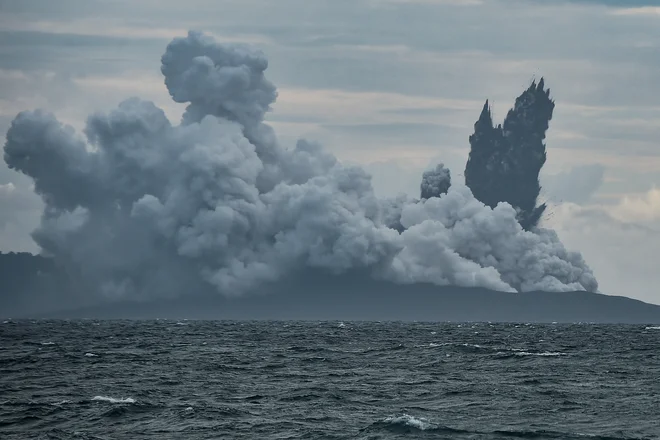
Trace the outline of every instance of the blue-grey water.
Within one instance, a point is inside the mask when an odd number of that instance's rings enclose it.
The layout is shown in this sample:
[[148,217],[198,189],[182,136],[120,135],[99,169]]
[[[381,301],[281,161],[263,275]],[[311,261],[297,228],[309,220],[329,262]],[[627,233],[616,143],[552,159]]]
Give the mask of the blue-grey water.
[[0,439],[387,439],[410,438],[441,439],[623,439],[660,438],[660,327],[638,326],[388,323],[319,322],[87,321],[6,321],[0,325]]

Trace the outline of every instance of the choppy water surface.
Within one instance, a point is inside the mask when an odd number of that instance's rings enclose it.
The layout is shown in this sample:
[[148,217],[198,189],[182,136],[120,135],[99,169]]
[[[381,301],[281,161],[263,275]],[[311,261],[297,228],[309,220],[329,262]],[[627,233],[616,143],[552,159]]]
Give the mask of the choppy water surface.
[[356,323],[145,321],[8,321],[0,324],[0,439],[384,439],[407,438],[459,439],[581,439],[585,438],[620,439],[660,438],[660,327],[643,326]]

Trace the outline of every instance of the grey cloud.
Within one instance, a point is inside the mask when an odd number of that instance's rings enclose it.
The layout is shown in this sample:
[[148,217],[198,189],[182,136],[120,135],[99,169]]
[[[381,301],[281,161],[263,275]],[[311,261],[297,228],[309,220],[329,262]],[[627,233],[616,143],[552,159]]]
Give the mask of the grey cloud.
[[31,112],[22,112],[16,117],[7,133],[7,141],[4,152],[5,161],[10,168],[20,171],[34,179],[35,191],[43,197],[47,203],[63,209],[74,209],[77,205],[93,203],[96,193],[92,176],[95,170],[94,158],[86,154],[86,146],[83,141],[74,137],[72,128],[60,124],[52,114],[38,110]]
[[[261,1],[223,3],[221,14],[216,2],[192,1],[184,7],[176,2],[164,2],[148,12],[154,23],[167,26],[205,25],[220,33],[261,35],[274,42],[267,50],[278,60],[288,60],[271,65],[270,76],[279,83],[318,88],[341,88],[347,90],[397,91],[427,96],[435,84],[451,84],[442,92],[446,96],[481,98],[492,90],[493,81],[504,77],[528,80],[537,69],[562,88],[570,89],[570,97],[590,103],[612,102],[610,95],[618,91],[622,77],[635,78],[636,88],[624,88],[633,94],[616,97],[629,104],[636,100],[652,105],[651,94],[635,92],[654,85],[658,65],[651,49],[634,46],[637,41],[658,41],[660,28],[616,17],[595,16],[591,7],[558,4],[543,10],[544,16],[540,21],[536,5],[520,2],[504,5],[497,1],[474,7],[459,7],[423,2],[375,7],[373,2],[335,2],[303,2],[295,0],[277,4]],[[30,56],[10,41],[17,36],[6,35],[0,62],[4,67],[65,69],[71,72],[102,72],[102,66],[109,70],[147,63],[157,52],[156,41],[134,38],[130,39],[49,34],[20,33],[22,39],[38,39]],[[134,19],[146,8],[135,2],[113,2],[111,7],[101,3],[96,6],[109,23],[104,26],[144,26]],[[72,48],[91,43],[96,49],[83,57],[66,49],[69,39]],[[591,88],[570,86],[592,74],[589,67],[598,69],[598,79],[590,78]],[[399,31],[402,16],[418,24],[414,33]],[[62,2],[62,9],[76,16],[77,2]],[[28,3],[26,9],[37,10],[36,4]],[[509,37],[513,34],[526,35],[524,39]],[[628,72],[619,72],[623,64],[629,67]],[[298,21],[291,11],[305,18]],[[600,35],[596,38],[585,38],[584,35]],[[7,7],[10,13],[20,7]],[[48,40],[59,43],[49,47]],[[507,32],[492,31],[507,28]]]
[[401,143],[409,143],[412,138],[416,144],[424,144],[435,147],[439,145],[463,144],[466,137],[469,133],[469,127],[461,128],[447,125],[430,123],[414,123],[398,122],[387,124],[322,124],[321,127],[333,133],[334,136],[346,136],[355,139],[362,139],[373,138],[379,140],[383,138],[382,145],[395,144],[400,148]]
[[[400,283],[426,282],[486,287],[503,290],[596,290],[596,281],[579,254],[567,252],[552,231],[525,232],[517,222],[515,210],[504,203],[492,209],[475,200],[468,188],[457,185],[444,195],[419,202],[404,198],[390,204],[375,197],[370,176],[359,167],[344,166],[314,143],[300,141],[293,150],[281,148],[273,130],[261,121],[276,92],[263,75],[267,63],[262,54],[236,46],[219,45],[204,35],[192,33],[183,39],[174,39],[162,57],[166,84],[175,100],[190,104],[182,125],[173,125],[155,104],[131,97],[112,112],[90,115],[83,138],[45,111],[21,112],[7,132],[5,162],[35,180],[35,190],[46,203],[42,223],[32,236],[44,251],[82,278],[91,290],[108,296],[140,298],[146,296],[184,294],[187,290],[212,286],[226,295],[239,294],[309,267],[340,274],[351,271],[366,271],[377,277]],[[391,228],[389,222],[399,214],[404,233]]]
[[322,124],[323,127],[333,131],[343,131],[352,134],[366,134],[376,132],[390,136],[400,136],[405,138],[409,137],[411,133],[428,133],[429,136],[436,135],[443,132],[450,131],[460,131],[460,128],[454,127],[447,125],[431,123],[417,122],[394,122],[396,123],[384,124],[377,123],[371,124]]
[[190,103],[184,115],[184,122],[198,122],[206,115],[210,114],[238,121],[246,125],[254,121],[260,123],[277,96],[275,86],[263,77],[269,62],[262,53],[254,52],[243,46],[218,46],[213,39],[200,33],[189,33],[188,37],[175,39],[169,44],[167,52],[162,57],[162,72],[165,78],[165,83],[174,101],[181,103]]
[[451,174],[449,169],[445,168],[444,164],[439,164],[432,170],[425,171],[422,176],[422,181],[420,187],[421,199],[428,199],[432,197],[440,197],[448,192],[448,190],[451,185]]
[[104,36],[64,34],[44,32],[12,31],[0,31],[0,69],[27,71],[46,71],[75,76],[114,73],[141,66],[153,65],[153,60],[149,60],[149,54],[156,54],[164,41],[155,39],[140,39]]
[[608,167],[606,171],[608,178],[603,183],[600,192],[614,194],[618,194],[641,193],[649,191],[653,187],[660,187],[660,171],[646,172],[642,172],[634,170],[629,170],[618,167]]
[[605,167],[599,164],[574,166],[570,170],[554,175],[547,175],[542,177],[543,196],[549,200],[555,202],[569,202],[579,204],[587,203],[601,186],[604,179]]
[[377,195],[382,198],[396,197],[402,194],[415,195],[419,192],[420,176],[424,170],[420,167],[412,166],[401,161],[395,160],[374,162],[364,165],[364,169],[372,176],[372,184]]
[[[474,282],[481,283],[480,278],[491,279],[494,270],[504,284],[521,291],[544,290],[596,290],[597,283],[590,271],[584,271],[585,264],[580,253],[566,251],[559,241],[554,231],[542,229],[535,233],[524,231],[516,219],[516,210],[504,202],[491,210],[475,199],[467,187],[460,185],[453,185],[446,197],[432,198],[422,203],[408,205],[403,209],[401,223],[406,230],[402,234],[405,246],[397,256],[393,264],[396,273],[403,278],[406,273],[419,273],[417,281],[423,280],[440,284],[469,285]],[[504,285],[489,286],[503,291]]]
[[[581,4],[599,6],[605,6],[621,8],[639,7],[648,6],[657,6],[658,4],[657,0],[562,0],[562,2],[567,3]],[[546,4],[543,0],[527,0],[527,1]]]
[[657,250],[660,245],[660,228],[656,225],[623,222],[614,218],[601,207],[582,207],[567,215],[560,215],[561,219],[557,227],[557,231],[562,240],[580,248],[588,260],[600,282],[611,292],[620,292],[625,295],[632,295],[644,301],[658,303],[657,286]]
[[21,251],[35,252],[39,249],[29,235],[38,225],[43,209],[43,204],[40,198],[32,190],[29,180],[23,176],[7,175],[3,174],[11,174],[0,169],[0,248]]
[[464,113],[467,117],[469,114],[469,110],[461,110],[452,108],[432,107],[400,107],[402,108],[380,110],[380,113],[387,114],[393,114],[405,116],[429,116],[442,117],[450,115],[455,115],[458,113]]

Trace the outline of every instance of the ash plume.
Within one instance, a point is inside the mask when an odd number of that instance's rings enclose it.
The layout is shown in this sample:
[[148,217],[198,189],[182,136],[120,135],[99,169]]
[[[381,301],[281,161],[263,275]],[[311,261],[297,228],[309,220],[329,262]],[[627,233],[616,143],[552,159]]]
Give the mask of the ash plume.
[[503,125],[493,126],[492,116],[487,100],[474,127],[475,131],[469,138],[471,149],[465,171],[466,185],[470,187],[475,197],[491,208],[495,208],[499,202],[506,202],[516,208],[519,220],[524,229],[528,230],[536,227],[546,207],[545,203],[537,206],[537,199],[540,192],[539,173],[546,160],[546,154],[544,140],[555,105],[550,96],[550,90],[545,90],[543,77],[537,85],[535,81],[516,99],[514,107],[509,110]]
[[434,197],[439,197],[442,195],[447,193],[451,184],[451,177],[450,170],[444,167],[444,164],[438,164],[435,169],[423,172],[422,181],[420,187],[422,199],[428,199]]
[[[182,295],[191,290],[211,287],[225,295],[239,295],[311,268],[338,274],[357,271],[397,283],[431,282],[440,285],[476,286],[507,291],[552,290],[597,290],[596,280],[579,253],[567,251],[552,230],[525,231],[518,222],[519,212],[506,202],[490,206],[479,201],[465,185],[449,185],[449,173],[442,166],[424,177],[422,201],[405,197],[382,201],[375,196],[369,175],[359,167],[345,166],[318,145],[301,139],[291,150],[280,146],[272,129],[263,120],[278,93],[264,75],[268,63],[264,55],[243,46],[221,45],[202,33],[190,32],[186,37],[173,39],[162,58],[162,72],[173,101],[189,104],[180,124],[172,124],[155,104],[132,97],[107,114],[99,113],[89,115],[83,137],[58,121],[54,115],[40,110],[22,112],[15,118],[7,134],[4,158],[10,167],[31,177],[45,204],[41,225],[32,235],[39,246],[92,291],[111,298],[137,298]],[[511,118],[512,131],[519,130]]]

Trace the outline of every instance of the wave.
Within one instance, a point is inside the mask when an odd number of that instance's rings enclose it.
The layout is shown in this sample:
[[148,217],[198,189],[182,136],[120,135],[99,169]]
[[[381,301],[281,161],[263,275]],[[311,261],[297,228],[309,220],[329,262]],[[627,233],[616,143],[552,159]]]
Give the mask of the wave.
[[407,414],[399,414],[401,415],[391,416],[384,419],[371,425],[366,431],[383,430],[393,433],[400,434],[411,434],[425,432],[441,433],[452,434],[467,433],[468,431],[453,428],[434,423],[422,417],[417,417]]
[[660,326],[648,326],[644,328],[647,330],[660,330]]
[[386,418],[382,423],[398,426],[405,426],[414,428],[422,431],[434,429],[438,426],[423,418],[417,418],[413,416],[407,414],[403,414],[398,416],[391,416]]
[[430,343],[428,345],[421,345],[416,347],[427,347],[431,348],[446,347],[452,347],[462,351],[473,352],[489,352],[493,353],[497,356],[511,357],[514,356],[539,356],[544,357],[567,356],[567,353],[557,352],[547,352],[535,351],[523,348],[500,347],[493,347],[483,346],[478,344],[445,342],[446,343]]
[[547,357],[562,356],[566,356],[567,354],[566,353],[556,352],[536,352],[516,351],[513,355],[520,356],[538,356]]
[[69,400],[61,400],[63,401],[52,403],[51,404],[52,406],[56,406],[59,407],[59,406],[71,403],[71,401]]
[[563,432],[548,430],[501,430],[487,431],[475,430],[473,431],[450,427],[438,424],[421,417],[416,417],[405,413],[398,415],[388,417],[371,425],[368,430],[378,429],[387,431],[398,434],[420,434],[423,432],[437,434],[449,434],[454,438],[466,436],[466,438],[475,438],[475,435],[494,435],[498,437],[529,439],[542,439],[581,440],[585,439],[594,440],[642,440],[638,437],[615,436],[604,434],[588,434],[572,432]]
[[115,404],[118,403],[125,403],[132,404],[136,403],[136,400],[132,398],[128,397],[129,398],[116,398],[104,396],[96,395],[98,396],[95,396],[90,400],[95,401],[99,401],[111,403]]
[[[447,347],[447,346],[465,349],[472,350],[492,350],[492,348],[485,347],[478,344],[462,343],[449,342],[437,343],[428,343],[428,347],[435,348],[440,347]],[[419,345],[415,347],[427,347],[426,345]]]
[[512,430],[497,430],[492,433],[499,436],[527,439],[540,439],[577,440],[587,439],[594,440],[642,440],[646,438],[634,437],[616,436],[591,434],[571,433],[547,430],[514,431]]

